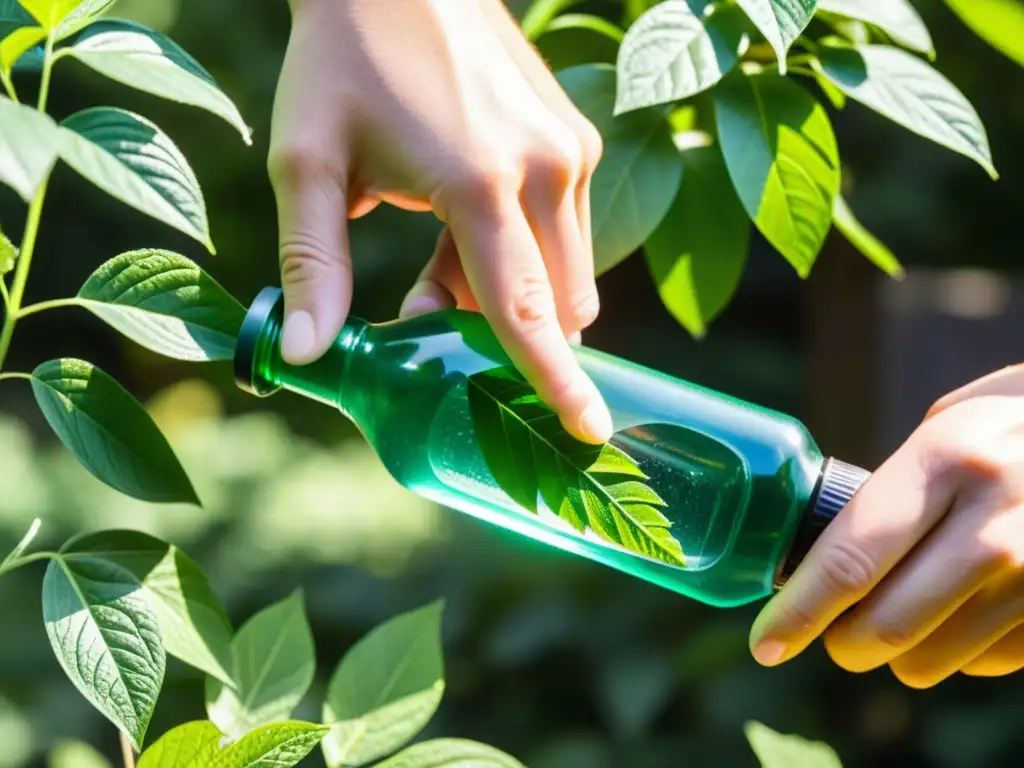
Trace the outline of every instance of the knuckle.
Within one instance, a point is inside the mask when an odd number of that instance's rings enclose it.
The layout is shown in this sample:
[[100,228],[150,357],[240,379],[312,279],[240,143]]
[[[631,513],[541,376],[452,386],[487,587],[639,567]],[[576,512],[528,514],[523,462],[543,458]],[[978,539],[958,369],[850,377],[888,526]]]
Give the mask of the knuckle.
[[461,205],[484,206],[493,209],[505,198],[516,193],[521,183],[521,172],[513,163],[505,162],[493,156],[471,162],[460,168],[445,182],[442,196]]
[[559,191],[564,191],[574,186],[578,177],[581,162],[572,151],[562,147],[553,145],[533,151],[527,159],[527,165],[530,171],[530,175],[536,182]]
[[570,310],[575,330],[582,330],[593,324],[597,319],[600,309],[600,302],[596,287],[590,287],[587,291],[575,297],[572,301]]
[[577,129],[578,139],[580,144],[582,165],[585,172],[593,173],[600,161],[604,151],[603,139],[600,133],[592,123],[581,115]]
[[877,643],[888,648],[896,650],[902,649],[912,645],[916,638],[914,631],[898,621],[888,620],[876,623],[871,633]]
[[268,154],[267,163],[268,174],[275,183],[291,186],[298,186],[313,180],[323,178],[329,174],[329,162],[325,154],[313,142],[293,141],[273,148]]
[[820,563],[820,571],[827,587],[844,599],[855,600],[867,593],[873,582],[876,571],[876,566],[872,558],[859,543],[847,540],[838,540],[822,552]]
[[555,302],[550,284],[546,278],[535,274],[524,274],[519,276],[503,306],[503,318],[513,329],[523,333],[530,333],[552,322],[555,315]]

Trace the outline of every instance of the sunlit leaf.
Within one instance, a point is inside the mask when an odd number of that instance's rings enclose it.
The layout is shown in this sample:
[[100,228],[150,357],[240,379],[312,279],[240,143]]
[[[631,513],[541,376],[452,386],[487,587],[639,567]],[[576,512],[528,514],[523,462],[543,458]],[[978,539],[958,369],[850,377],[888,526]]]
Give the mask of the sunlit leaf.
[[251,132],[236,107],[209,73],[187,52],[165,35],[130,21],[120,20],[104,20],[88,26],[63,53],[73,57],[109,78],[159,97],[204,109],[222,118],[240,132],[247,144],[251,144]]
[[57,157],[58,139],[58,128],[51,118],[25,105],[16,104],[5,97],[0,97],[0,182],[10,186],[26,201],[30,201],[41,183],[51,170]]
[[839,189],[840,169],[836,139],[825,109],[802,87],[785,77],[769,73],[747,76],[738,73],[724,80],[714,91],[717,132],[729,175],[748,215],[767,240],[788,260],[802,278],[808,275],[831,227],[833,200]]
[[199,566],[178,548],[140,532],[120,530],[110,530],[78,537],[67,543],[62,551],[67,562],[102,559],[130,571],[146,589],[144,596],[156,616],[166,652],[227,683],[232,682],[229,673],[232,629],[224,608]]
[[940,73],[923,60],[901,49],[879,45],[864,45],[853,47],[833,45],[821,47],[819,57],[823,74],[849,97],[865,105],[915,133],[977,161],[995,180],[998,176],[993,164],[986,131],[977,113],[963,94]]
[[103,482],[126,494],[145,501],[199,503],[194,489],[169,444],[145,410],[118,382],[98,368],[85,361],[66,358],[43,363],[32,372],[31,384],[38,404],[50,426],[83,467]]
[[416,744],[378,765],[377,768],[526,768],[513,757],[490,746],[462,739],[436,739]]
[[817,0],[736,0],[738,4],[758,28],[775,51],[778,58],[781,73],[785,74],[786,70],[785,63],[788,50],[810,22],[816,10]]
[[703,337],[711,321],[722,311],[732,297],[740,281],[746,261],[750,226],[747,215],[734,190],[719,149],[715,146],[696,146],[682,151],[684,168],[682,185],[672,208],[644,246],[647,262],[663,303],[675,318],[694,336]]
[[849,207],[842,195],[837,195],[834,204],[834,222],[836,227],[861,253],[882,270],[892,277],[899,279],[903,277],[905,271],[890,249],[862,225]]
[[313,637],[305,614],[303,592],[299,589],[286,599],[266,608],[248,620],[239,630],[232,641],[230,675],[235,684],[229,688],[210,676],[206,682],[206,703],[208,716],[223,732],[236,739],[263,725],[287,719],[309,689],[315,673],[315,654]]
[[76,301],[128,337],[155,352],[185,361],[224,360],[232,359],[239,329],[246,310],[209,275],[191,260],[170,251],[147,249],[121,254],[100,266],[78,292]]
[[59,152],[62,159],[92,183],[127,204],[195,238],[213,251],[204,199],[198,183],[186,159],[166,134],[145,118],[120,109],[100,107],[81,111],[64,120],[60,128]]
[[102,558],[67,558],[59,557],[50,562],[43,581],[43,618],[51,644],[64,671],[83,695],[106,717],[129,736],[137,749],[142,743],[162,685],[165,669],[165,655],[157,619],[145,598],[143,585],[130,571]]
[[14,65],[22,55],[45,39],[46,31],[39,27],[28,26],[16,29],[0,41],[0,70],[9,75]]
[[746,34],[743,14],[736,9],[727,7],[714,11],[707,17],[697,16],[688,0],[665,0],[645,13],[626,33],[617,60],[617,90],[615,114],[687,98],[713,86],[738,63],[740,55],[749,41]]
[[842,768],[839,758],[832,748],[821,742],[810,741],[798,736],[781,734],[758,722],[752,721],[745,724],[745,733],[763,768]]
[[207,721],[195,721],[177,727],[168,732],[143,754],[137,768],[290,768],[299,764],[317,745],[327,731],[327,727],[296,721],[279,722],[260,727],[234,743],[228,743],[214,725]]
[[397,616],[371,631],[347,652],[331,679],[324,707],[324,722],[333,726],[323,742],[324,757],[331,768],[363,765],[397,750],[422,729],[434,714],[444,692],[444,675],[440,627],[442,603],[434,603],[423,608]]
[[972,31],[1009,58],[1024,66],[1024,4],[1019,0],[945,0],[946,4]]
[[906,47],[931,56],[935,53],[932,39],[924,22],[909,0],[818,0],[818,9],[852,19],[863,21],[878,27],[894,41]]

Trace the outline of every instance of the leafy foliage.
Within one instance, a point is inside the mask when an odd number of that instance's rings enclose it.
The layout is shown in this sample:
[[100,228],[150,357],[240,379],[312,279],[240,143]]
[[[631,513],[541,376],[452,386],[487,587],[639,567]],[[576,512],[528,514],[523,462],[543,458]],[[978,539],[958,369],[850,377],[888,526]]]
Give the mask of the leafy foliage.
[[254,729],[289,717],[310,687],[315,673],[315,654],[313,638],[305,615],[302,591],[296,591],[286,599],[263,610],[243,625],[231,643],[231,684],[226,684],[213,677],[207,678],[206,696],[207,710],[211,721],[232,738],[240,738]]
[[658,509],[666,505],[657,493],[642,481],[648,479],[634,460],[612,444],[596,446],[578,441],[565,432],[553,410],[545,406],[518,371],[504,367],[471,375],[468,380],[468,397],[476,437],[490,471],[500,487],[515,503],[536,514],[540,495],[548,509],[579,533],[589,530],[624,549],[674,565],[686,565],[680,543],[670,534],[671,523]]
[[324,722],[333,726],[322,743],[329,768],[364,765],[396,750],[417,734],[432,717],[440,702],[444,691],[444,675],[440,633],[441,603],[435,604],[395,617],[370,633],[348,651],[331,679],[324,707]]
[[137,401],[114,379],[88,362],[66,358],[43,363],[32,372],[31,382],[37,403],[55,433],[93,475],[109,485],[129,495],[146,501],[200,503],[192,485],[169,445],[151,418]]
[[[928,62],[938,58],[928,28],[910,0],[634,0],[625,3],[627,26],[610,67],[612,35],[558,38],[559,20],[578,17],[575,0],[535,0],[521,17],[524,31],[539,44],[571,98],[604,136],[606,151],[593,180],[591,199],[596,273],[601,274],[642,248],[665,308],[694,336],[703,337],[715,317],[726,308],[743,273],[748,237],[718,177],[702,180],[713,190],[707,197],[685,179],[695,158],[693,136],[705,147],[717,146],[725,161],[730,185],[750,221],[803,279],[809,276],[829,232],[834,228],[882,270],[894,278],[903,274],[897,258],[852,213],[839,191],[840,153],[828,113],[818,101],[819,92],[838,110],[851,98],[922,136],[975,160],[995,179],[997,174],[982,121],[965,97]],[[1016,0],[945,0],[953,11],[997,48],[1024,64],[1024,7]],[[726,201],[720,210],[707,203],[710,195]],[[672,133],[689,136],[670,148]]]
[[327,731],[327,727],[296,721],[278,722],[256,729],[236,742],[227,742],[214,725],[207,721],[194,721],[180,726],[168,732],[142,755],[137,768],[276,768],[296,765],[314,750]]
[[73,302],[82,306],[131,339],[153,351],[169,357],[188,361],[229,360],[233,357],[236,338],[244,316],[244,308],[198,265],[181,255],[164,250],[146,249],[121,254],[100,266],[81,288]]
[[798,736],[780,734],[760,722],[747,722],[744,730],[749,741],[763,768],[843,768],[840,761],[834,750],[824,743],[810,741]]
[[475,768],[523,768],[522,764],[514,758],[489,746],[461,739],[439,739],[418,743],[379,765],[379,768],[466,768],[471,765]]
[[43,616],[50,642],[65,672],[86,698],[109,719],[129,736],[136,747],[141,745],[155,706],[165,671],[165,652],[156,615],[142,594],[142,585],[130,571],[102,557],[56,557],[48,566],[43,584]]

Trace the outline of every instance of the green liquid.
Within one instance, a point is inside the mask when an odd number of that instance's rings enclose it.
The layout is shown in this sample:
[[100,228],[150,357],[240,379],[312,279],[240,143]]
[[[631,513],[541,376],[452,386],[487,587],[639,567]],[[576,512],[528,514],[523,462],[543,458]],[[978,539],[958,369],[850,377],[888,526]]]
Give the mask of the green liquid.
[[[437,502],[515,532],[596,561],[714,606],[735,606],[770,595],[775,575],[801,522],[821,470],[823,457],[799,421],[595,351],[579,347],[576,356],[608,402],[616,432],[611,444],[632,459],[662,504],[657,510],[684,555],[680,562],[665,562],[608,539],[590,526],[581,532],[539,495],[535,512],[514,500],[495,478],[482,448],[468,393],[469,377],[511,366],[482,316],[455,310],[376,326],[351,319],[328,354],[309,366],[293,367],[282,364],[278,352],[280,306],[258,310],[255,303],[248,322],[259,323],[259,336],[251,344],[253,383],[265,394],[278,386],[337,407],[357,424],[393,476],[408,489]],[[581,510],[596,497],[584,494]]]

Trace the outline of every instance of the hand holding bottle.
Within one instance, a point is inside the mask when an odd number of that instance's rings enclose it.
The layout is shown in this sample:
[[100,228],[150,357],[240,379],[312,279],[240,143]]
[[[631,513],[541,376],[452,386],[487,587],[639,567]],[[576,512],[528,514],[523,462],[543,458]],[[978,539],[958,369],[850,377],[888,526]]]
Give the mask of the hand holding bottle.
[[413,210],[432,210],[446,225],[435,252],[402,308],[405,315],[456,306],[484,312],[510,357],[571,434],[589,442],[603,442],[611,436],[611,420],[600,394],[574,359],[567,339],[592,323],[598,311],[590,231],[589,188],[601,151],[601,137],[576,109],[498,0],[292,0],[293,27],[275,102],[269,166],[279,209],[280,258],[286,310],[281,352],[286,361],[298,365],[318,359],[336,337],[348,313],[353,289],[346,219],[366,214],[382,201]]
[[833,661],[849,671],[863,672],[888,664],[903,683],[916,688],[930,687],[958,671],[971,676],[999,676],[1024,668],[1024,364],[988,375],[938,400],[909,439],[882,465],[822,534],[786,586],[773,598],[756,621],[751,634],[753,653],[761,663],[772,665],[794,658],[821,634]]

